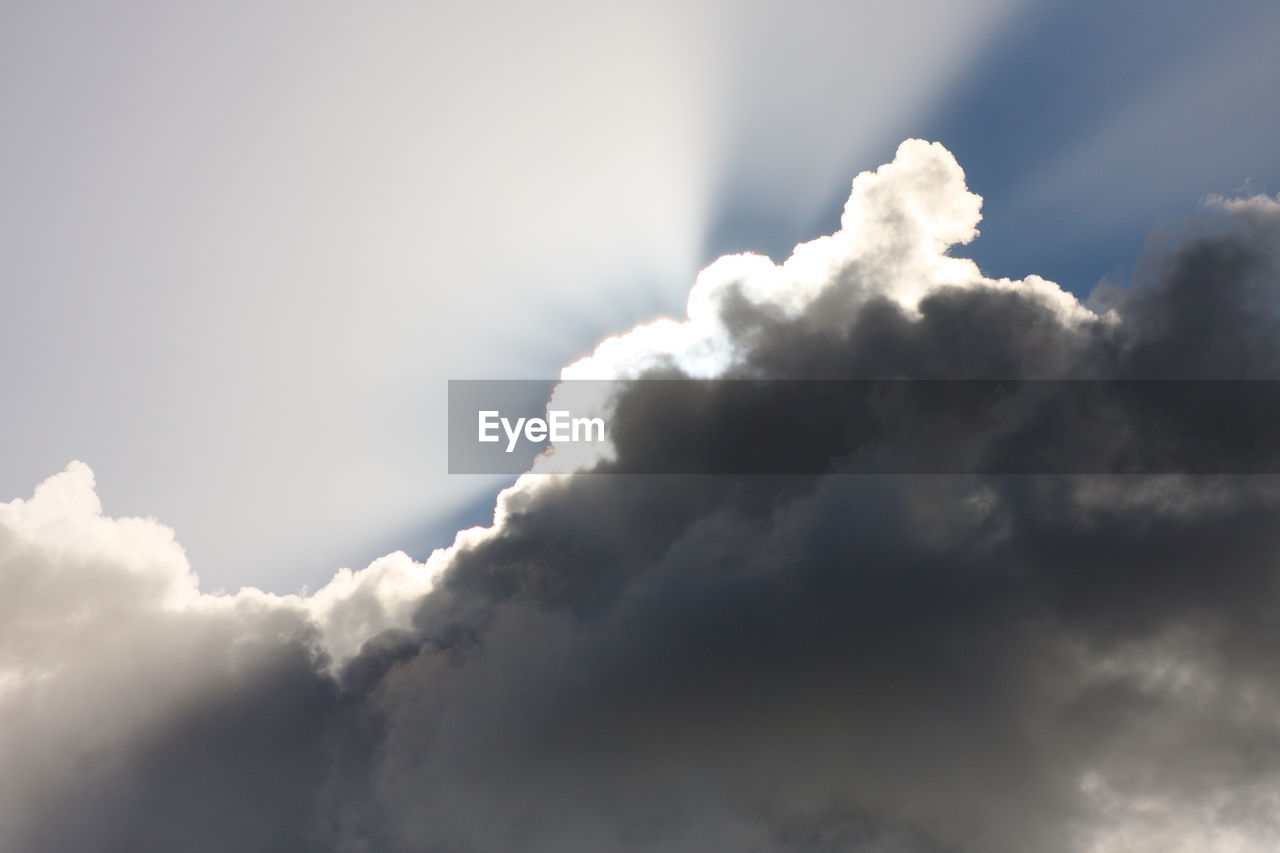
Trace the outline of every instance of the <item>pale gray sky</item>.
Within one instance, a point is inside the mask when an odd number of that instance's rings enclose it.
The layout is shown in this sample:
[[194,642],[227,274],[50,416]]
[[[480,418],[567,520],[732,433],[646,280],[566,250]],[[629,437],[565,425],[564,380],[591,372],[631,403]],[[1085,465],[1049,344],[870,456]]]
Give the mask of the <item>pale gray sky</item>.
[[[908,133],[983,133],[979,124],[935,122],[1001,46],[1045,39],[1041,10],[1061,5],[1007,0],[884,4],[725,2],[479,4],[298,2],[138,3],[6,3],[0,10],[0,233],[0,498],[18,497],[77,457],[94,467],[108,513],[152,515],[173,526],[207,589],[253,584],[279,592],[324,582],[333,572],[403,546],[420,557],[467,508],[488,505],[497,482],[446,476],[443,411],[447,378],[548,377],[603,336],[659,314],[678,312],[696,270],[719,248],[771,250],[831,229],[816,226],[857,170],[876,166]],[[975,187],[1017,200],[1006,208],[1025,222],[1094,206],[1157,127],[1164,134],[1187,104],[1210,104],[1213,123],[1192,123],[1192,140],[1228,138],[1217,168],[1176,185],[1178,200],[1231,189],[1273,150],[1264,126],[1222,134],[1241,114],[1223,94],[1275,71],[1249,3],[1217,31],[1198,26],[1187,6],[1165,6],[1204,38],[1172,72],[1130,93],[1142,109],[1119,105],[1079,119],[1049,150],[1035,181]],[[1142,193],[1128,193],[1124,209],[1102,211],[1136,234]],[[1079,63],[1089,63],[1090,31],[1076,34]],[[988,157],[1020,142],[991,134]],[[1169,147],[1156,145],[1142,161],[1158,163]],[[1141,48],[1152,57],[1166,49],[1159,38]],[[996,104],[1006,90],[988,86],[983,97]],[[1005,74],[1011,92],[1027,75]]]
[[[0,313],[0,495],[17,497],[76,457],[93,466],[110,513],[153,515],[174,526],[208,589],[250,583],[281,591],[324,581],[340,563],[357,566],[390,549],[423,545],[420,530],[493,492],[493,481],[445,476],[441,418],[446,378],[548,376],[604,334],[678,307],[697,267],[716,186],[749,171],[754,194],[775,200],[780,215],[800,222],[847,178],[847,161],[857,145],[888,144],[892,122],[921,105],[978,44],[1004,0],[966,6],[919,1],[873,15],[829,3],[799,4],[786,17],[761,5],[557,3],[8,3],[0,11],[0,251],[4,308]],[[859,32],[884,27],[918,31],[920,50],[907,55]]]

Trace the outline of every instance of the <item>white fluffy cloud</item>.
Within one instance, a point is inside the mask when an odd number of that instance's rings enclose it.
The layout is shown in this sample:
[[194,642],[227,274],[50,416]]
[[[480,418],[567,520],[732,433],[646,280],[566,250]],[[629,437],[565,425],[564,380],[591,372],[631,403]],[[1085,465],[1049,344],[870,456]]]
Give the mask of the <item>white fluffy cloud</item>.
[[334,666],[354,656],[363,641],[387,629],[407,626],[413,604],[431,589],[443,556],[420,565],[402,553],[389,554],[358,573],[343,569],[325,587],[308,596],[277,596],[247,587],[234,595],[205,595],[171,529],[152,519],[104,516],[89,466],[75,462],[37,487],[32,498],[0,504],[0,744],[0,825],[14,826],[87,768],[124,760],[131,740],[164,721],[176,709],[233,680],[265,646],[299,643]]
[[855,178],[836,233],[798,245],[782,265],[750,252],[722,257],[699,274],[689,296],[686,320],[661,319],[602,342],[593,353],[562,370],[563,379],[608,379],[635,376],[650,368],[671,363],[693,376],[714,378],[733,366],[736,351],[731,330],[725,327],[722,313],[729,296],[744,298],[755,307],[773,309],[788,317],[796,316],[834,286],[856,288],[854,305],[874,297],[888,297],[912,313],[925,295],[943,286],[1015,288],[1044,302],[1071,324],[1098,321],[1099,317],[1056,284],[1034,275],[1020,281],[986,278],[972,260],[951,256],[952,249],[977,237],[982,198],[967,189],[964,173],[950,152],[940,144],[914,139],[902,142],[892,162]]

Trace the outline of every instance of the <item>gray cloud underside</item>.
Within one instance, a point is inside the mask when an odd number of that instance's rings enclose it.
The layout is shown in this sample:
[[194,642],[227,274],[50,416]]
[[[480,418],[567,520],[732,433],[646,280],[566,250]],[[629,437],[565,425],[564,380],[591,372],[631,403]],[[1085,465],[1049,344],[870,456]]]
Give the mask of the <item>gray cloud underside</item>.
[[[35,788],[9,779],[0,794],[21,816],[6,829],[13,850],[660,851],[1267,851],[1280,839],[1280,621],[1277,617],[1280,482],[1270,477],[671,477],[595,474],[548,478],[511,496],[492,535],[460,542],[433,590],[417,600],[409,626],[381,632],[335,674],[310,623],[276,614],[247,634],[215,621],[193,643],[213,659],[174,700],[152,694],[145,677],[125,682],[112,701],[159,707],[150,722],[95,753],[59,755],[70,769]],[[846,265],[798,312],[725,297],[717,305],[738,352],[729,374],[771,377],[1280,378],[1280,203],[1254,199],[1221,204],[1183,232],[1154,243],[1132,288],[1097,291],[1089,304],[1108,321],[1080,322],[1032,287],[933,287],[912,308],[881,293],[876,263]],[[634,405],[622,427],[642,431],[648,407]]]

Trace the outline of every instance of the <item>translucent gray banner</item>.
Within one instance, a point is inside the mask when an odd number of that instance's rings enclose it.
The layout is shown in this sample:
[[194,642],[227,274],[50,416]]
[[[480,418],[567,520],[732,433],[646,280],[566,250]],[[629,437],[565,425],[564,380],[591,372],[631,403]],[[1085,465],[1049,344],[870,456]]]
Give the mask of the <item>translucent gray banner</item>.
[[449,472],[520,474],[553,445],[557,460],[582,460],[571,466],[602,473],[655,474],[1280,474],[1280,380],[1141,380],[725,380],[643,379],[626,381],[460,380],[449,382]]

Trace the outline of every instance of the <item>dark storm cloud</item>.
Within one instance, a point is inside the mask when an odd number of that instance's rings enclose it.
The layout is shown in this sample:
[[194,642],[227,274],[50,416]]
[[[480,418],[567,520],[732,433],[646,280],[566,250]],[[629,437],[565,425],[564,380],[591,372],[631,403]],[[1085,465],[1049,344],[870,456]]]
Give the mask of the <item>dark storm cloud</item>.
[[[1273,477],[1099,476],[630,476],[603,473],[528,479],[504,496],[494,530],[459,542],[434,589],[417,602],[410,627],[381,634],[331,677],[306,630],[244,648],[209,688],[117,747],[117,763],[72,777],[21,820],[21,850],[644,851],[1137,851],[1271,849],[1280,784],[1280,620],[1276,620],[1280,485]],[[875,203],[891,211],[863,227],[889,229],[873,255],[834,267],[808,300],[785,308],[730,286],[713,304],[735,351],[719,375],[776,378],[1279,378],[1280,204],[1263,199],[1221,204],[1204,223],[1153,249],[1134,288],[1097,293],[1098,316],[1071,309],[1042,282],[959,281],[902,295],[893,278],[932,275],[911,253],[929,250],[933,205],[913,205],[913,187],[947,183],[945,152],[914,147],[899,156],[907,182]],[[641,432],[662,410],[623,402],[624,427]],[[661,447],[621,444],[618,453],[661,453]],[[1147,437],[1134,431],[1114,440],[1139,447]],[[1062,410],[1088,430],[1092,413]],[[666,372],[688,369],[664,355]]]

